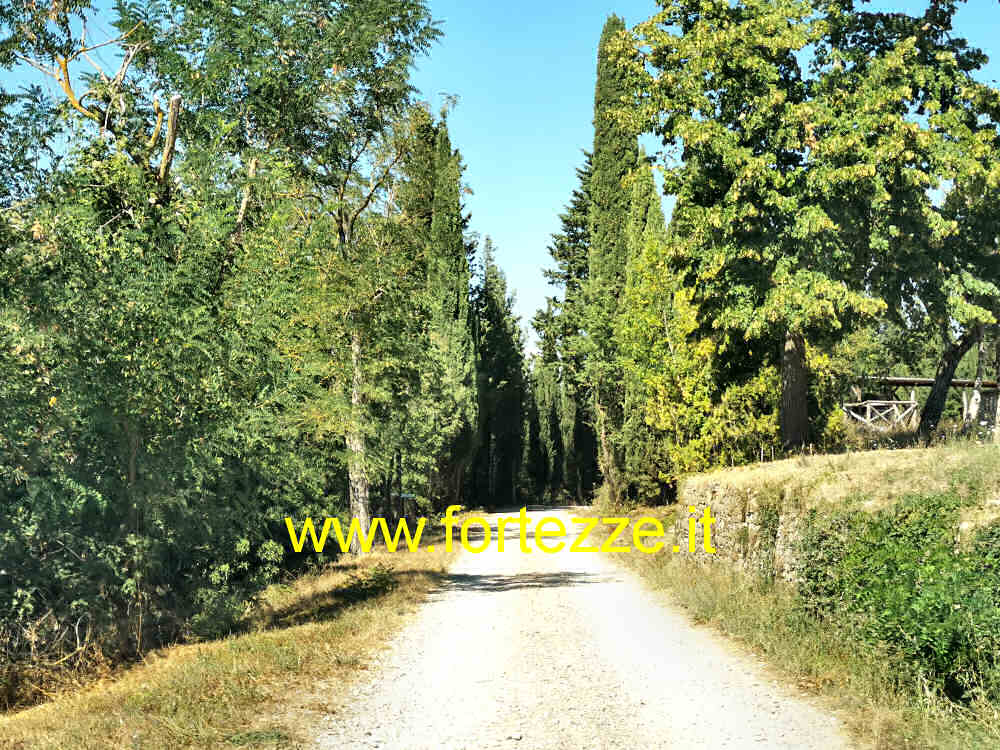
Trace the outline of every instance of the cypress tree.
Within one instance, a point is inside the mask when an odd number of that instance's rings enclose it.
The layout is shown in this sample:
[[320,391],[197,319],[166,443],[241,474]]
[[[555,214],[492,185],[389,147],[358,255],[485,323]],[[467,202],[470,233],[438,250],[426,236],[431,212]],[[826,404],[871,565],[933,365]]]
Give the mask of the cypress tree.
[[533,372],[526,381],[523,407],[524,421],[523,432],[524,438],[522,464],[522,479],[520,485],[524,494],[529,494],[532,499],[541,499],[545,494],[549,480],[550,459],[546,436],[542,423],[540,404],[541,391]]
[[413,108],[410,114],[409,127],[410,142],[404,159],[403,168],[406,178],[399,188],[399,206],[402,211],[426,237],[430,230],[433,213],[435,189],[437,178],[437,168],[438,126],[432,114],[425,105],[420,105]]
[[[634,352],[623,346],[619,354],[625,389],[623,431],[624,457],[630,492],[643,502],[665,502],[673,486],[665,479],[670,476],[670,467],[663,437],[646,422],[646,405],[651,395],[642,370],[634,358]],[[654,252],[664,244],[666,235],[665,224],[660,198],[645,154],[641,153],[638,162],[638,170],[632,185],[630,210],[626,233],[627,252],[629,257],[625,292],[616,329],[620,334],[629,325],[632,312],[628,308],[637,298],[634,287],[641,282],[641,260],[648,249]]]
[[553,236],[548,250],[557,267],[544,272],[547,279],[562,290],[562,299],[552,298],[547,310],[536,315],[533,325],[540,337],[543,365],[555,369],[554,377],[559,399],[553,401],[548,418],[557,425],[559,450],[552,454],[560,457],[561,469],[552,475],[559,477],[559,485],[553,488],[553,493],[563,488],[577,503],[588,501],[598,476],[596,438],[592,424],[590,390],[584,380],[583,341],[581,335],[585,306],[583,291],[588,278],[590,241],[589,213],[590,209],[589,185],[592,172],[591,154],[586,153],[584,165],[576,170],[579,182],[565,211],[560,215],[561,231]]
[[591,155],[586,152],[584,164],[576,170],[579,185],[574,191],[564,213],[560,214],[561,231],[553,236],[548,250],[557,267],[543,272],[548,281],[563,288],[562,314],[569,314],[572,307],[582,305],[581,290],[588,277],[590,242],[590,182],[593,169]]
[[635,133],[627,130],[612,119],[612,114],[627,91],[621,71],[615,64],[610,47],[616,37],[626,29],[621,17],[611,15],[605,25],[599,42],[593,123],[595,130],[592,160],[593,164],[589,187],[590,208],[589,217],[590,241],[589,276],[594,290],[602,292],[620,292],[623,287],[625,263],[627,258],[625,232],[630,203],[630,193],[623,188],[623,180],[633,168],[638,157],[637,139]]
[[513,312],[513,298],[508,294],[506,279],[501,269],[497,266],[491,241],[488,237],[485,241],[481,279],[474,294],[479,360],[479,428],[469,496],[489,507],[511,506],[516,503],[523,456],[525,389],[523,344],[519,321]]
[[446,121],[442,121],[437,128],[435,152],[435,178],[428,258],[428,290],[430,301],[430,335],[432,347],[438,367],[436,387],[431,389],[437,400],[438,431],[444,441],[431,490],[447,504],[459,500],[465,471],[470,459],[476,420],[475,355],[470,322],[469,297],[470,272],[463,232],[464,226],[460,196],[462,167],[460,155],[452,150]]
[[590,241],[584,327],[586,334],[586,381],[591,390],[594,423],[599,441],[599,464],[611,501],[620,500],[623,489],[623,462],[622,431],[624,395],[614,336],[619,301],[624,290],[628,253],[626,234],[631,192],[623,186],[623,181],[633,168],[638,157],[637,136],[612,118],[612,113],[619,105],[627,90],[622,72],[616,64],[612,48],[616,39],[625,29],[624,21],[613,14],[606,22],[599,42],[594,113],[593,171],[589,184],[589,225]]
[[[553,340],[542,337],[540,355],[532,361],[530,389],[538,411],[539,440],[545,463],[544,484],[540,493],[554,500],[566,489],[564,482],[565,453],[563,443],[562,413],[563,409],[564,387],[560,379],[560,368]],[[539,311],[534,322],[537,328],[552,311],[551,298],[546,311]]]

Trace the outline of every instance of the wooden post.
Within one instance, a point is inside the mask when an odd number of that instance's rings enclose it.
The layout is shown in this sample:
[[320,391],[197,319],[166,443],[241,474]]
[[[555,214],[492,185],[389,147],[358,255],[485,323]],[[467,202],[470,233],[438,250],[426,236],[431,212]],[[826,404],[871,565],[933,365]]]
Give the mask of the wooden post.
[[965,430],[974,429],[979,419],[979,414],[982,394],[983,371],[985,355],[985,344],[984,327],[979,324],[978,329],[977,356],[977,366],[975,380],[972,393],[969,404],[968,412],[965,416]]
[[995,342],[996,351],[995,352],[994,379],[998,381],[998,389],[996,393],[996,400],[993,429],[993,443],[1000,445],[1000,327],[998,327]]

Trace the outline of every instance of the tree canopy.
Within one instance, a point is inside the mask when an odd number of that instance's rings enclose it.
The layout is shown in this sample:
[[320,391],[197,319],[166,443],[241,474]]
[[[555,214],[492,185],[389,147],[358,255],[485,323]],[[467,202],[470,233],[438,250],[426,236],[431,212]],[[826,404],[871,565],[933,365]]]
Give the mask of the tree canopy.
[[[14,666],[44,654],[68,664],[98,652],[111,659],[129,659],[163,643],[227,633],[259,590],[282,574],[323,560],[292,551],[283,519],[328,516],[371,518],[431,513],[482,490],[486,503],[512,502],[517,495],[524,393],[520,332],[491,247],[476,285],[470,263],[480,248],[463,205],[463,160],[450,141],[445,115],[416,100],[410,68],[440,34],[421,0],[327,3],[251,0],[225,6],[166,0],[98,8],[72,2],[47,7],[0,2],[0,64],[52,77],[61,96],[50,101],[39,87],[0,93],[0,398],[6,427],[0,440],[0,655]],[[5,694],[22,703],[38,697],[28,680],[9,685]],[[92,53],[99,47],[119,68],[102,70]],[[113,29],[112,38],[94,38],[93,28]],[[90,633],[82,650],[73,632]]]

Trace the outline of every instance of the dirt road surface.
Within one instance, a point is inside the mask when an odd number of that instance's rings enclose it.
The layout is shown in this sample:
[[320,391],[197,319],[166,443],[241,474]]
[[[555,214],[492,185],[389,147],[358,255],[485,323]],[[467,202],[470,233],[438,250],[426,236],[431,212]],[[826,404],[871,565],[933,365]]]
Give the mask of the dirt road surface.
[[[529,532],[530,555],[519,552],[519,527],[506,525],[504,553],[497,550],[496,516],[491,516],[493,543],[483,553],[462,552],[442,586],[383,652],[334,715],[319,729],[318,748],[517,748],[524,750],[595,748],[801,748],[807,750],[833,750],[850,746],[838,720],[769,678],[758,662],[664,603],[630,573],[599,553],[565,551],[544,555]],[[532,520],[557,514],[574,534],[567,511],[529,512]],[[550,547],[560,539],[545,537]]]

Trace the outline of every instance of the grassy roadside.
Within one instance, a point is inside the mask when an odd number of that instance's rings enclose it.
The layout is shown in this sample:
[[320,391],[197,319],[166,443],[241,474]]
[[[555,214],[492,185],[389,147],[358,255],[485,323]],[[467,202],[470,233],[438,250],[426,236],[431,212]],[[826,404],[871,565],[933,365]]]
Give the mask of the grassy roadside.
[[902,748],[938,748],[950,750],[969,750],[1000,746],[1000,714],[993,704],[961,706],[933,693],[895,653],[859,642],[848,629],[829,621],[819,621],[804,612],[795,590],[788,585],[758,586],[747,574],[719,565],[713,565],[680,556],[647,556],[636,553],[614,557],[636,571],[652,588],[662,591],[671,601],[684,607],[696,622],[709,624],[762,657],[786,679],[807,692],[820,696],[845,719],[853,735],[865,746],[886,750]]
[[285,585],[273,586],[265,592],[262,605],[252,614],[249,633],[211,642],[173,647],[149,655],[144,663],[126,671],[120,678],[65,695],[43,705],[0,718],[0,746],[3,750],[129,748],[293,748],[305,746],[319,720],[335,711],[344,688],[365,668],[368,660],[406,620],[441,577],[455,555],[437,545],[429,552],[426,537],[420,550],[389,553],[384,549],[356,559],[347,559]]
[[[897,646],[914,635],[910,627],[944,628],[940,611],[966,606],[967,598],[956,589],[962,580],[943,576],[966,564],[954,542],[970,535],[967,526],[995,522],[998,478],[995,450],[948,447],[923,451],[893,451],[894,455],[860,455],[858,465],[821,457],[714,473],[690,479],[695,492],[709,483],[731,490],[782,484],[786,501],[824,507],[830,523],[819,528],[849,528],[838,540],[854,551],[809,561],[814,569],[831,573],[824,583],[841,583],[837,596],[844,599],[854,590],[870,591],[866,582],[880,578],[875,564],[913,562],[922,569],[915,586],[907,582],[882,586],[892,596],[903,596],[902,602],[883,602],[888,610],[917,612],[907,619],[889,619],[890,624],[901,623],[900,639],[872,637],[872,622],[834,607],[819,616],[807,590],[787,581],[763,579],[755,567],[730,564],[723,560],[666,553],[617,555],[615,559],[638,573],[652,587],[686,609],[696,622],[707,623],[764,658],[779,674],[841,714],[861,746],[877,748],[941,748],[949,750],[1000,747],[1000,705],[982,697],[950,701],[914,659]],[[927,522],[914,516],[914,506],[927,508],[951,540],[944,546],[954,551],[954,567],[937,566],[948,561],[928,554],[927,537],[910,538],[907,531]],[[632,510],[633,517],[660,517],[668,529],[686,506],[683,486],[678,507]],[[996,645],[987,631],[981,656],[988,676]],[[947,518],[932,501],[945,497],[954,499],[954,518]],[[846,560],[868,578],[836,579]],[[850,536],[860,529],[879,531],[861,543]],[[933,563],[938,585],[924,572]],[[989,588],[994,578],[984,577],[982,585]],[[849,518],[855,526],[836,526]],[[928,603],[939,607],[918,613]],[[939,636],[951,639],[958,630]],[[867,518],[883,518],[881,526]],[[997,592],[986,594],[995,604]],[[955,597],[938,602],[937,595]],[[907,545],[919,551],[913,556]]]

